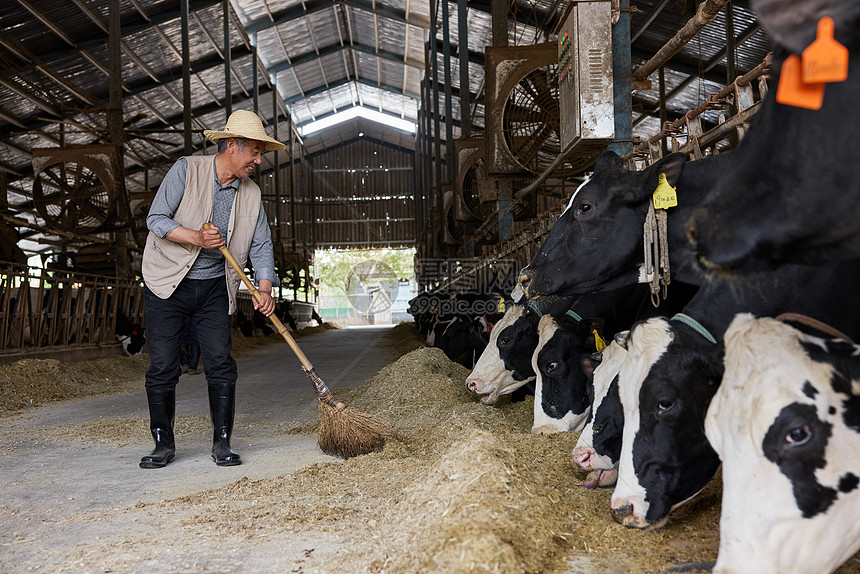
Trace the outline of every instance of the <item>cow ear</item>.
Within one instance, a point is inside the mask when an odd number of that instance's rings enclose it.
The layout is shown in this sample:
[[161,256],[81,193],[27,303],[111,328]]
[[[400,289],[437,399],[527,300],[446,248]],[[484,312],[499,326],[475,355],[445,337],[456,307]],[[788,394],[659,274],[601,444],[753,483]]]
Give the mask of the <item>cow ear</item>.
[[590,335],[595,330],[601,331],[604,326],[605,322],[603,318],[599,317],[585,317],[577,325],[577,333],[581,335]]
[[703,367],[704,373],[710,384],[718,384],[722,379],[725,369],[724,365],[725,347],[722,342],[712,346],[712,347],[706,356]]
[[626,203],[637,204],[650,199],[657,188],[661,174],[665,174],[668,184],[674,187],[680,177],[687,159],[686,154],[676,152],[668,155],[641,172],[636,186],[625,193],[623,198]]
[[608,150],[601,153],[595,162],[594,173],[613,172],[619,172],[624,170],[624,166],[622,158],[612,150]]
[[585,354],[581,355],[581,367],[583,372],[587,377],[591,377],[594,371],[601,361],[597,360],[594,360],[592,356]]
[[670,186],[676,186],[687,160],[687,156],[683,153],[676,152],[666,156],[653,166],[656,170],[653,176],[655,179],[653,189],[656,189],[660,174],[665,174],[667,181]]

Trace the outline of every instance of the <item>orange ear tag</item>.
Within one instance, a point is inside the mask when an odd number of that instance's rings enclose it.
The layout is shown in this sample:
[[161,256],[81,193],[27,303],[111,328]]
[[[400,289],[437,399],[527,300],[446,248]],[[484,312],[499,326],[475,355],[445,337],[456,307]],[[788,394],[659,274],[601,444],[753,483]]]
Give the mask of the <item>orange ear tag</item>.
[[828,83],[845,81],[848,74],[849,50],[844,46],[834,39],[834,20],[830,17],[822,17],[817,24],[817,39],[802,52],[802,80],[806,83]]
[[821,83],[815,84],[805,84],[801,78],[801,58],[793,53],[784,61],[780,73],[776,96],[776,101],[781,104],[815,110],[820,109],[823,103],[825,84]]

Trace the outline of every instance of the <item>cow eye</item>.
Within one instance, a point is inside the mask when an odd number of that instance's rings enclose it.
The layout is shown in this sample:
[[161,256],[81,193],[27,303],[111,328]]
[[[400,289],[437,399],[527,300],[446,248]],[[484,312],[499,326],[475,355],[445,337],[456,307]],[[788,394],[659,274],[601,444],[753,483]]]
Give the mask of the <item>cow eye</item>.
[[585,214],[591,211],[592,207],[591,205],[586,203],[583,203],[578,206],[577,210],[577,214]]
[[557,369],[558,365],[558,362],[554,361],[550,361],[552,362],[547,363],[544,370],[548,374]]
[[808,442],[811,437],[811,432],[808,426],[804,425],[803,427],[794,428],[786,434],[785,441],[790,447],[794,447],[802,445]]
[[502,337],[498,339],[498,344],[504,346],[508,345],[510,342],[510,338],[506,337]]
[[662,414],[672,409],[675,405],[675,399],[662,399],[657,402],[658,414]]

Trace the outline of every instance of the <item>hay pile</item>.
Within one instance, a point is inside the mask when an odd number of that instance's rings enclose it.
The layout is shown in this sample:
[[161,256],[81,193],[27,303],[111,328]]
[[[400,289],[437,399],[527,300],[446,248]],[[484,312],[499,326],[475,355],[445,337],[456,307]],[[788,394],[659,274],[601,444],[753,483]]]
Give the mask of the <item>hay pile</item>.
[[[113,356],[95,360],[64,363],[54,359],[23,359],[6,366],[0,366],[0,418],[15,415],[27,409],[54,402],[100,395],[139,391],[150,361],[146,353],[133,356]],[[263,337],[246,338],[239,336],[233,337],[233,355],[240,357],[249,351],[273,344],[283,344],[283,338],[278,333]],[[291,333],[294,339],[341,327],[335,323],[326,322],[319,326],[303,328]]]
[[241,481],[225,489],[182,498],[193,516],[184,523],[191,529],[204,527],[217,532],[240,531],[247,540],[261,540],[274,530],[298,535],[331,534],[342,540],[343,550],[317,564],[309,556],[304,563],[324,571],[405,573],[456,572],[562,572],[574,554],[596,573],[612,566],[623,571],[661,571],[680,563],[693,572],[697,564],[715,561],[718,542],[719,489],[712,487],[682,517],[657,533],[628,530],[614,523],[607,512],[611,491],[587,491],[578,487],[585,474],[573,471],[568,458],[577,437],[573,432],[544,436],[530,435],[533,401],[505,404],[492,409],[481,404],[463,386],[468,370],[448,360],[439,349],[421,348],[402,357],[349,394],[348,403],[384,418],[403,433],[403,441],[389,441],[381,452],[356,457],[342,463],[318,464],[273,480]]
[[137,355],[132,357],[114,356],[91,361],[65,363],[52,359],[23,359],[9,365],[0,367],[0,417],[9,416],[47,403],[89,396],[129,392],[138,388],[149,363],[149,355]]

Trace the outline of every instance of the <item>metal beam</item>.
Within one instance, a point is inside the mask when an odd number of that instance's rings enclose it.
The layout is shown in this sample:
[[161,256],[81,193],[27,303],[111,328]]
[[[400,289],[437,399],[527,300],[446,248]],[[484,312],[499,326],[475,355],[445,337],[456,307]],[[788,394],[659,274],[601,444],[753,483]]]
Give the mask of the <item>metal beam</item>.
[[248,33],[258,32],[272,27],[281,25],[317,12],[325,10],[333,6],[342,5],[348,8],[361,10],[395,21],[415,26],[426,30],[430,27],[428,22],[408,15],[405,11],[382,7],[373,2],[365,0],[313,0],[272,13],[272,18],[266,17],[250,22],[245,28]]

